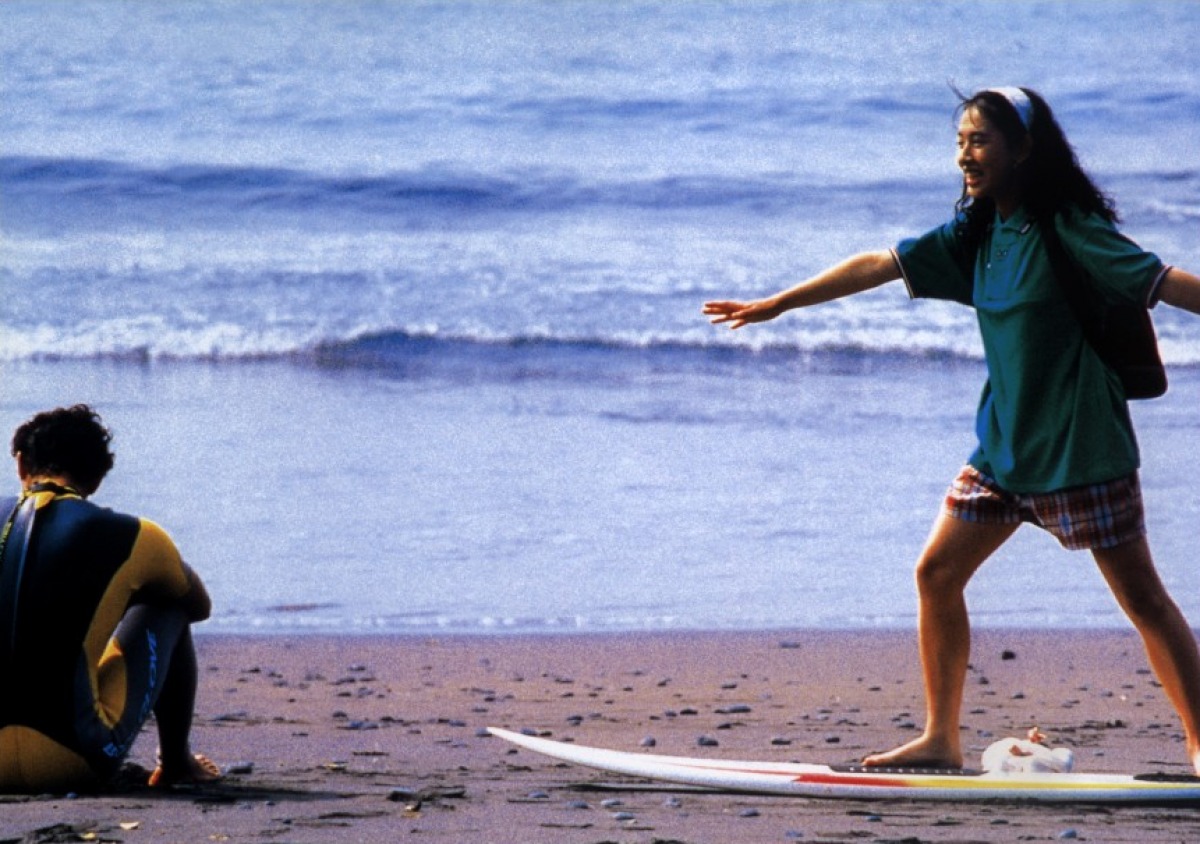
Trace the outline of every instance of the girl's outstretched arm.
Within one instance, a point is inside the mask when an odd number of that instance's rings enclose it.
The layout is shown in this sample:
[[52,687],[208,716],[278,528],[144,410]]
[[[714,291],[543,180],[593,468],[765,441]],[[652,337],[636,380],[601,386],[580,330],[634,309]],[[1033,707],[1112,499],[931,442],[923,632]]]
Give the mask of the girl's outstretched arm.
[[805,307],[830,301],[874,288],[902,276],[891,251],[861,253],[791,288],[765,299],[747,302],[735,301],[711,301],[704,304],[703,313],[711,317],[712,324],[731,323],[730,328],[737,329],[747,324],[768,321],[791,309]]
[[1166,303],[1200,315],[1200,277],[1171,266],[1162,281],[1159,293],[1159,300]]

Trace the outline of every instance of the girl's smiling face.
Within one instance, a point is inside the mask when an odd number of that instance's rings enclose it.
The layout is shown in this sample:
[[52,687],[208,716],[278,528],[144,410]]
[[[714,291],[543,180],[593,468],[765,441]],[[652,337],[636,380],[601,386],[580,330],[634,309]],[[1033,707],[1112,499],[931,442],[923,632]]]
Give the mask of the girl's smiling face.
[[1031,142],[1027,134],[1018,148],[1014,149],[999,130],[977,108],[967,108],[963,114],[958,127],[956,163],[963,173],[966,193],[974,200],[992,199],[1002,217],[1008,217],[1019,207],[1023,191],[1023,185],[1018,173],[1018,166],[1029,157]]

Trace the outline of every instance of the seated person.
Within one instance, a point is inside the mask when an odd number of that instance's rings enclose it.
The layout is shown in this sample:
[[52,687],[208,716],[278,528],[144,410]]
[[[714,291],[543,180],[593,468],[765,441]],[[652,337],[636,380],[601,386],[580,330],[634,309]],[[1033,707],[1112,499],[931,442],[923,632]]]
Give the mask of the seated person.
[[112,466],[111,435],[90,407],[79,405],[40,413],[18,428],[11,443],[22,491],[18,498],[0,499],[0,678],[0,792],[66,790],[101,786],[116,773],[151,711],[156,717],[160,757],[150,785],[207,782],[219,779],[221,771],[209,760],[190,751],[189,740],[198,673],[189,626],[210,616],[211,600],[199,576],[184,563],[169,536],[153,522],[99,507],[89,501]]

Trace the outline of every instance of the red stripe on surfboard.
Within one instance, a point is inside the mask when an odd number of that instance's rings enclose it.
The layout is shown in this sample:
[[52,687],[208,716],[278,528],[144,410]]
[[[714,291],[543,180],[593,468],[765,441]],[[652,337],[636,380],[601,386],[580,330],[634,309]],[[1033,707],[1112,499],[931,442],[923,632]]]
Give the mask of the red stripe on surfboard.
[[711,772],[765,776],[784,778],[796,783],[820,785],[841,785],[898,788],[914,787],[918,784],[908,780],[892,778],[886,776],[843,774],[835,772],[826,773],[820,772],[797,774],[772,770],[758,770],[751,768],[731,768],[726,766],[689,763],[680,766]]
[[799,783],[825,785],[847,785],[892,788],[900,788],[913,787],[913,783],[909,781],[878,776],[868,776],[837,774],[811,773],[793,777],[793,781]]

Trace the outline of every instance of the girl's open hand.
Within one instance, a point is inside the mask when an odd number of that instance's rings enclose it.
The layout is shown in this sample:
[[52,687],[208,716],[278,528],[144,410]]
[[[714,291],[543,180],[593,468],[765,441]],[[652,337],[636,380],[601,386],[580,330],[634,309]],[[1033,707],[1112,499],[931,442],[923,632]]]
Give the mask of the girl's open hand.
[[759,300],[751,302],[727,301],[712,301],[704,304],[703,313],[711,318],[710,322],[715,325],[729,323],[731,329],[738,329],[748,324],[768,321],[779,314],[773,300]]

